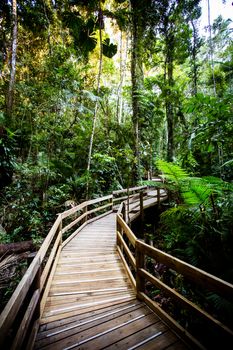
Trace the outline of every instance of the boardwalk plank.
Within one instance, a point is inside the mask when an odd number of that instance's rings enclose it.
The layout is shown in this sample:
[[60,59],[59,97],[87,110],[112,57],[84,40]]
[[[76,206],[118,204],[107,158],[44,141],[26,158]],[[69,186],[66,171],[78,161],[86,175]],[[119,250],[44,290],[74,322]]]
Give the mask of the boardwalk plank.
[[[109,337],[111,340],[114,332],[113,328],[118,329],[118,332],[121,332],[123,325],[139,321],[146,326],[151,322],[151,318],[147,320],[145,315],[151,315],[151,311],[147,308],[143,306],[143,312],[140,308],[130,312],[118,316],[117,318],[114,314],[114,317],[106,320],[107,322],[99,323],[92,328],[90,324],[86,330],[85,326],[81,326],[77,329],[72,330],[67,332],[67,336],[55,344],[50,342],[44,349],[49,350],[56,348],[56,350],[61,350],[79,343],[86,343],[91,342],[89,349],[93,349],[97,350],[98,346],[97,344],[100,337],[102,338],[103,332],[107,337],[105,336],[103,342],[101,338],[102,347],[106,346],[109,341]],[[92,338],[95,337],[94,344]]]
[[[73,238],[63,248],[59,259],[46,302],[35,344],[35,350],[83,349],[96,350],[106,348],[123,350],[137,347],[139,349],[162,349],[166,346],[175,345],[180,346],[180,340],[147,306],[136,299],[135,291],[129,280],[121,260],[116,250],[115,214],[110,214],[86,226]],[[173,347],[177,350],[180,347]]]
[[58,329],[61,327],[66,326],[69,324],[86,321],[87,320],[93,319],[93,317],[96,317],[100,315],[103,315],[110,312],[115,310],[133,306],[135,305],[142,304],[136,299],[133,300],[129,302],[126,302],[118,303],[114,305],[107,306],[93,310],[77,315],[67,318],[41,325],[40,328],[40,332],[38,333],[38,337],[46,331],[51,330]]
[[141,304],[137,304],[130,307],[124,307],[116,310],[112,310],[107,313],[97,316],[93,317],[88,320],[80,321],[76,322],[71,325],[65,325],[62,329],[44,332],[45,333],[42,339],[37,342],[36,348],[38,349],[43,346],[60,341],[65,339],[65,342],[72,336],[85,331],[92,329],[97,326],[104,325],[102,326],[107,327],[107,322],[119,317],[126,315],[135,311],[138,313],[143,312],[145,308]]
[[[111,350],[136,348],[138,349],[142,348],[143,350],[143,345],[150,341],[152,339],[156,339],[154,338],[160,337],[162,333],[168,331],[162,322],[158,320],[159,321],[137,331],[135,328],[135,333],[122,339],[119,341],[107,347],[106,349]],[[175,341],[177,339],[174,334]]]
[[[164,349],[168,347],[168,346],[172,344],[174,347],[175,345],[174,350],[179,350],[180,343],[177,342],[177,338],[175,334],[172,332],[168,330],[167,330],[157,337],[154,337],[154,339],[152,335],[152,339],[148,339],[148,342],[145,343],[138,347],[136,348],[139,350],[145,350]],[[188,348],[186,347],[185,347],[186,349]]]
[[[82,344],[75,346],[70,345],[64,349],[71,349],[89,350],[93,349],[98,350],[102,349],[120,341],[121,339],[129,336],[140,330],[145,329],[154,323],[158,324],[156,319],[155,319],[153,314],[144,315],[139,315],[137,319],[137,317],[132,318],[127,321],[125,318],[125,324],[117,324],[110,329],[107,329],[105,334],[97,334],[98,337],[95,337],[94,339],[87,341],[89,339],[81,338],[79,342]],[[165,327],[165,325],[161,323],[162,327]],[[127,347],[124,349],[129,349]],[[124,348],[119,348],[123,350]]]
[[47,303],[48,307],[57,307],[57,305],[67,305],[73,303],[81,303],[79,302],[85,303],[89,302],[89,303],[97,301],[105,300],[111,292],[111,296],[115,297],[121,296],[125,296],[129,295],[130,296],[134,296],[133,292],[126,289],[125,291],[120,290],[112,291],[108,292],[108,293],[104,292],[97,294],[97,293],[93,295],[92,291],[88,293],[88,292],[77,295],[69,295],[63,296],[65,295],[59,296],[53,296],[48,298]]
[[77,316],[81,314],[89,311],[93,311],[98,309],[101,307],[105,307],[114,305],[118,305],[120,303],[133,300],[135,299],[135,295],[133,298],[132,296],[126,297],[124,296],[120,298],[116,298],[114,302],[113,297],[110,302],[108,298],[101,304],[103,305],[99,304],[88,306],[83,306],[74,310],[66,312],[51,316],[47,316],[44,314],[40,322],[42,324],[60,320],[65,318],[68,317]]

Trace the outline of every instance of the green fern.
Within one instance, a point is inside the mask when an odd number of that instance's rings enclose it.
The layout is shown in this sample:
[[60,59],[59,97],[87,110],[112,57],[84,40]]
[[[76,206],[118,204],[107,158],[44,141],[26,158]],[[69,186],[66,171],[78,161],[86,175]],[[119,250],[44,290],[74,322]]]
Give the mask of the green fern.
[[157,166],[162,173],[164,178],[166,178],[171,181],[174,185],[177,191],[179,191],[185,205],[189,207],[196,207],[202,205],[209,205],[209,198],[212,193],[220,193],[224,190],[230,189],[230,184],[228,184],[222,180],[212,176],[206,177],[201,178],[189,177],[188,173],[178,165],[161,160],[157,160]]
[[186,210],[187,208],[181,205],[174,207],[172,207],[166,210],[160,214],[161,219],[165,220],[169,220],[173,221],[173,219],[177,219],[179,216],[184,215],[186,214]]
[[189,175],[188,174],[186,171],[179,166],[173,163],[167,162],[162,160],[158,160],[157,163],[156,162],[158,168],[163,174],[162,176],[176,183],[176,184],[180,184],[183,180],[187,179]]
[[233,314],[233,306],[232,302],[231,302],[212,292],[207,292],[206,294],[206,298],[209,303],[213,305],[216,310],[219,311],[222,316],[226,319],[232,320]]
[[228,182],[226,182],[219,178],[212,176],[205,176],[207,177],[203,177],[202,179],[214,192],[218,193],[222,193],[222,191],[232,191],[233,189],[233,184]]
[[189,206],[198,206],[202,205],[207,204],[209,200],[209,196],[211,195],[212,191],[211,187],[207,186],[207,185],[202,179],[198,178],[190,178],[188,182],[181,188],[181,194],[185,204]]

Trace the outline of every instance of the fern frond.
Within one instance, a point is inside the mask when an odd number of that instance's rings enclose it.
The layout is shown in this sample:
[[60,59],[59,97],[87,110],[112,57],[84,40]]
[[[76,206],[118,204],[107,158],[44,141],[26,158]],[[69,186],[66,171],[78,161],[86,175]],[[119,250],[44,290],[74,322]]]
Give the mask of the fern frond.
[[206,297],[207,300],[212,304],[213,304],[217,311],[218,310],[224,312],[225,316],[227,313],[231,318],[233,315],[233,306],[231,302],[212,292],[207,292]]
[[163,182],[147,180],[143,180],[139,182],[139,186],[148,186],[160,188],[165,189],[174,189],[174,185],[173,187],[169,184]]
[[183,187],[181,191],[181,194],[185,203],[186,204],[190,206],[195,206],[203,204],[207,204],[206,203],[209,199],[210,194],[212,193],[212,189],[206,185],[206,184],[202,179],[198,178],[190,178],[189,181],[188,186]]
[[220,166],[223,167],[228,165],[233,166],[233,159],[231,159],[229,160]]
[[207,176],[202,178],[205,183],[211,188],[212,188],[213,191],[217,193],[221,193],[221,192],[226,190],[227,191],[232,191],[233,189],[233,184],[228,182],[226,182],[219,178],[212,176]]
[[182,180],[186,179],[188,177],[188,173],[183,169],[179,166],[173,163],[167,162],[162,160],[158,160],[156,164],[157,164],[158,169],[163,173],[163,177],[164,177],[176,183],[176,184],[180,184]]
[[170,208],[161,213],[160,217],[161,219],[166,221],[169,220],[177,219],[177,217],[181,215],[185,215],[187,211],[187,208],[185,206],[179,205],[180,206],[172,207]]

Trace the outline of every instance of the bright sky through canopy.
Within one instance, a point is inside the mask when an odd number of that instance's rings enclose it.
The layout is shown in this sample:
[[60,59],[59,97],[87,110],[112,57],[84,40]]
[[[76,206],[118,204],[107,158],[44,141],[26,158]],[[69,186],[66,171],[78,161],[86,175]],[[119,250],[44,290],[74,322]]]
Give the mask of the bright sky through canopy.
[[[225,19],[229,19],[233,20],[233,9],[232,0],[226,0],[224,5],[223,0],[210,0],[210,12],[211,24],[220,14]],[[201,25],[201,29],[202,31],[206,25],[207,27],[208,23],[208,0],[202,0],[201,4],[202,8]]]

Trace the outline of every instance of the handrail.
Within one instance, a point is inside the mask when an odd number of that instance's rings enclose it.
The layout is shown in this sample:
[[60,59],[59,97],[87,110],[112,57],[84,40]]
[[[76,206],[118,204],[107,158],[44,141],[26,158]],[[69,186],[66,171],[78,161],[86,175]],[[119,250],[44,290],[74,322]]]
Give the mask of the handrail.
[[43,243],[11,297],[0,316],[0,348],[7,349],[30,349],[35,339],[39,325],[39,321],[42,314],[49,291],[50,286],[56,266],[62,247],[68,243],[85,225],[102,216],[112,212],[117,202],[123,202],[117,196],[122,193],[127,193],[127,198],[134,195],[134,193],[146,188],[144,186],[140,186],[114,192],[110,195],[83,202],[74,207],[59,214]]
[[[38,291],[40,295],[44,287],[44,284],[48,275],[48,265],[46,264],[42,272],[43,263],[49,248],[54,239],[60,232],[61,217],[59,214],[56,220],[35,257],[26,272],[0,316],[0,347],[5,346],[5,349],[9,347],[10,334],[16,328],[21,329],[14,324],[16,319],[16,316],[22,308],[24,311],[23,316],[21,321],[21,325],[27,314],[28,307],[32,301],[34,303],[31,306],[37,311],[30,315],[30,321],[33,321],[34,328],[38,328],[38,319],[40,314],[39,307],[39,298],[35,298],[34,293]],[[22,331],[21,341],[26,335],[25,327]],[[57,242],[54,249],[58,249],[60,242]],[[41,284],[41,274],[44,273],[44,278]],[[14,347],[14,340],[11,346]],[[27,306],[24,305],[26,301]]]
[[153,300],[146,292],[145,286],[148,281],[154,286],[162,291],[177,304],[191,312],[198,317],[209,327],[213,330],[218,332],[220,338],[226,342],[226,339],[233,341],[233,330],[216,319],[193,302],[189,300],[177,291],[172,288],[148,271],[146,264],[146,257],[152,259],[158,263],[164,264],[174,272],[183,276],[193,283],[218,294],[231,301],[233,300],[233,285],[204,271],[189,264],[139,240],[132,231],[124,218],[124,211],[123,213],[124,204],[122,203],[116,216],[117,228],[117,249],[125,266],[127,272],[132,283],[135,288],[137,294],[137,298],[143,301],[147,304],[179,334],[189,343],[196,348],[205,349],[199,340],[198,340],[179,324]]

